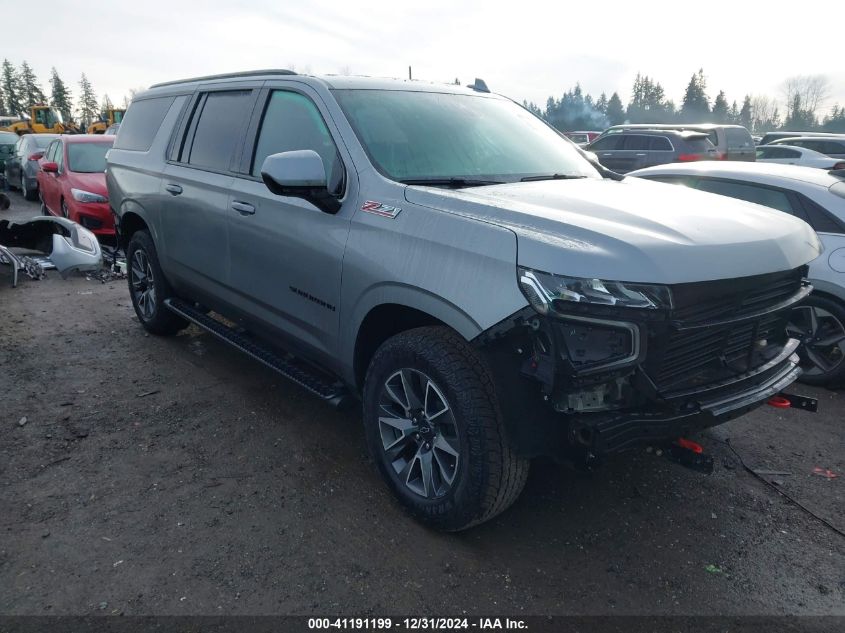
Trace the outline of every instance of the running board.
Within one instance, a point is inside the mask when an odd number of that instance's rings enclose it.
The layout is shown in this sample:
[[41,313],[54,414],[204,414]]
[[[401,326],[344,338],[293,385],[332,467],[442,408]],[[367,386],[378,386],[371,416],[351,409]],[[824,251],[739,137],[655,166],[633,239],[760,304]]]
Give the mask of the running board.
[[185,319],[194,323],[217,338],[229,344],[334,406],[339,407],[348,399],[349,394],[345,387],[339,382],[332,383],[306,364],[294,358],[284,359],[262,346],[252,339],[204,313],[197,310],[189,303],[177,298],[168,298],[164,302],[168,309]]

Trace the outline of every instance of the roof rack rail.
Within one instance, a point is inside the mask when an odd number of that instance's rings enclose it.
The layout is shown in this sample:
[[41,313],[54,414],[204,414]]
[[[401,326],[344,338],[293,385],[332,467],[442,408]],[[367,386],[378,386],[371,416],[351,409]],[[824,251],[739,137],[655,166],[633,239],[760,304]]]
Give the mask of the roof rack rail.
[[170,85],[202,81],[207,81],[219,79],[225,79],[257,76],[264,75],[297,75],[295,71],[284,69],[266,69],[264,70],[257,70],[228,73],[189,78],[158,83],[150,86],[151,89]]

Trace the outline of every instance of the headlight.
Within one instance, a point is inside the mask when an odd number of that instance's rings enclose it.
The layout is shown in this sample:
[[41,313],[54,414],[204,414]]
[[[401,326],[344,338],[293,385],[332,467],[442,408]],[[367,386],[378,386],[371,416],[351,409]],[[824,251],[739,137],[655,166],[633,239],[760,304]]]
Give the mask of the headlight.
[[671,293],[667,286],[572,277],[545,273],[520,267],[518,273],[520,288],[527,299],[537,312],[543,315],[552,314],[566,314],[567,302],[629,308],[656,309],[671,307]]
[[108,199],[101,195],[86,191],[74,188],[72,188],[71,191],[72,196],[76,201],[86,203],[103,203],[108,201]]

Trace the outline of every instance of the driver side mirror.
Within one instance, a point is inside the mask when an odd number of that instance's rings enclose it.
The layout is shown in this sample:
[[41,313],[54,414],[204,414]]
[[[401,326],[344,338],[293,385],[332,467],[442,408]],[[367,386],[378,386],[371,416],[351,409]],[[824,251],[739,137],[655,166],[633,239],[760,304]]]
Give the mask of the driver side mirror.
[[58,173],[58,164],[55,162],[44,162],[41,166],[42,172],[53,173]]
[[327,176],[322,158],[314,150],[298,150],[273,154],[266,157],[261,168],[261,175],[265,184],[272,193],[282,196],[298,197],[310,202],[322,211],[334,214],[341,208],[339,200],[328,191]]

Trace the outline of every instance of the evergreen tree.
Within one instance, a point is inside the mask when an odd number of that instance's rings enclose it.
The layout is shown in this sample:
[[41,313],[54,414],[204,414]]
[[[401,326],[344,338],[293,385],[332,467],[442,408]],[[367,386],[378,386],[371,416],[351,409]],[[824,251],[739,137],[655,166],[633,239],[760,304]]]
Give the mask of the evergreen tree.
[[753,115],[752,110],[752,104],[750,95],[745,95],[742,107],[739,113],[738,123],[746,128],[750,131],[752,128]]
[[6,103],[5,96],[2,89],[2,84],[0,84],[0,114],[8,115],[9,114],[6,110]]
[[595,106],[598,111],[606,115],[607,111],[608,104],[608,100],[605,93],[603,91],[600,96],[596,102]]
[[822,128],[826,131],[836,133],[845,133],[845,107],[840,108],[838,104],[835,104],[831,109],[830,114],[825,117]]
[[77,107],[80,124],[83,128],[87,128],[98,117],[99,108],[96,97],[91,84],[83,72],[79,83],[80,89],[80,95]]
[[23,61],[21,65],[19,76],[20,88],[20,96],[23,106],[28,109],[31,106],[39,104],[46,104],[46,97],[44,92],[38,82],[34,72],[27,62]]
[[2,65],[2,76],[0,79],[0,86],[5,96],[5,110],[10,115],[17,116],[23,113],[23,107],[19,87],[19,78],[12,64],[5,58]]
[[724,91],[720,91],[717,96],[714,102],[711,114],[711,119],[713,122],[722,124],[727,123],[729,114],[728,104],[725,96]]
[[617,92],[614,92],[608,101],[606,115],[609,125],[618,125],[625,122],[625,110]]
[[102,100],[100,108],[100,115],[102,120],[107,120],[108,116],[108,110],[113,109],[114,105],[107,94],[104,94],[103,100]]
[[73,120],[71,94],[63,81],[59,76],[54,66],[51,71],[51,77],[50,82],[51,94],[50,105],[58,109],[66,123]]
[[681,111],[683,119],[687,122],[694,122],[708,119],[710,112],[709,100],[706,93],[706,81],[702,68],[697,73],[693,74],[687,87],[683,98]]
[[633,123],[661,123],[667,118],[667,107],[664,90],[659,82],[655,82],[649,77],[638,73],[634,82],[631,101],[627,108],[627,119]]
[[736,100],[734,100],[729,111],[728,118],[728,122],[731,124],[739,124],[739,119],[740,115],[738,105]]

